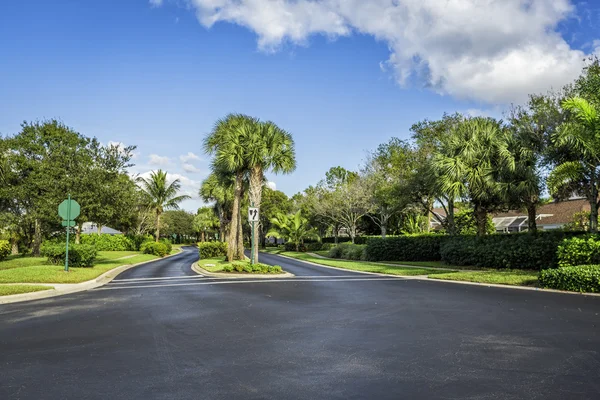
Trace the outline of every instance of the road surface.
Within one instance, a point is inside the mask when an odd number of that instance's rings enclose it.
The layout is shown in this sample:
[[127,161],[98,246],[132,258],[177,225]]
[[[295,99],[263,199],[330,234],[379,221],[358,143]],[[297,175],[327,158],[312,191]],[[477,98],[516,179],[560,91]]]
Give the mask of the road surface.
[[378,277],[317,267],[271,255],[261,255],[261,261],[281,265],[298,277],[271,281],[209,279],[192,273],[189,266],[196,258],[196,252],[188,248],[180,255],[126,271],[107,286],[86,292],[49,299],[0,306],[0,399],[419,399],[600,399],[600,298]]

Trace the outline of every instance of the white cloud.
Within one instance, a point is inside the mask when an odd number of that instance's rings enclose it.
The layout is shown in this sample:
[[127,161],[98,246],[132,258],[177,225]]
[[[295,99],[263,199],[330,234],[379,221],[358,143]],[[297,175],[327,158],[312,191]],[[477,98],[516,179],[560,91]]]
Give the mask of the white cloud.
[[169,157],[165,157],[154,154],[150,154],[148,163],[151,165],[160,166],[164,166],[169,165],[170,161]]
[[275,191],[276,189],[277,191],[277,187],[275,182],[270,181],[266,183],[266,186],[270,188],[270,189]]
[[185,155],[182,155],[179,157],[182,163],[188,163],[191,161],[200,161],[201,159],[199,156],[191,152],[189,152]]
[[[116,147],[119,151],[119,152],[123,153],[125,148],[127,147],[123,142],[111,141],[109,141],[107,145],[107,147]],[[138,158],[140,153],[138,152],[133,152],[131,156],[132,159],[134,160]]]
[[163,0],[149,0],[149,2],[153,7],[157,7],[162,5],[163,4]]
[[[246,27],[257,34],[259,49],[266,51],[276,51],[283,43],[305,44],[311,35],[320,34],[330,37],[347,36],[356,33],[367,34],[388,44],[390,51],[389,59],[381,64],[384,68],[391,71],[400,85],[407,85],[415,79],[442,94],[497,104],[523,101],[528,93],[543,92],[553,87],[557,88],[572,80],[581,70],[585,53],[570,47],[557,31],[557,24],[574,15],[575,9],[570,0],[306,0],[186,0],[195,9],[199,21],[208,28],[221,20]],[[152,5],[160,5],[162,0],[151,0]]]
[[191,173],[195,173],[200,172],[200,169],[191,164],[187,163],[183,163],[182,167],[185,172]]

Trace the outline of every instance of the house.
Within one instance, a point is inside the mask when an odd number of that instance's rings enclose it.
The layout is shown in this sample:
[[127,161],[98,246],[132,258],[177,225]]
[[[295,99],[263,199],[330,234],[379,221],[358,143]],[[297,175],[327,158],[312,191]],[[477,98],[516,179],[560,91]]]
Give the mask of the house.
[[[84,222],[82,225],[82,229],[81,234],[98,234],[98,226],[96,223],[90,222]],[[122,235],[123,233],[117,230],[113,229],[109,227],[102,226],[101,229],[100,233],[102,234],[117,235]]]

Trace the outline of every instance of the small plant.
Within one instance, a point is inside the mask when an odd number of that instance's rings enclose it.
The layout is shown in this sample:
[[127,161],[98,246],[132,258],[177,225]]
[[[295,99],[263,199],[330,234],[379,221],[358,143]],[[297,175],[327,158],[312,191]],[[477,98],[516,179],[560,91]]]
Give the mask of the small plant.
[[243,268],[243,272],[250,273],[254,272],[253,271],[253,267],[250,265],[245,265]]
[[201,259],[206,259],[211,258],[222,257],[226,256],[227,252],[227,244],[222,242],[202,242],[198,244],[199,255]]
[[229,264],[225,264],[227,265],[224,265],[222,270],[224,271],[222,272],[226,272],[228,273],[233,272],[233,266]]
[[166,239],[161,239],[160,242],[166,246],[166,254],[170,254],[172,251],[172,244],[170,240]]
[[256,264],[252,265],[252,272],[255,273],[261,273],[262,271],[261,265],[259,264]]
[[167,254],[167,246],[163,243],[159,242],[155,242],[149,241],[150,242],[145,242],[141,245],[140,250],[142,253],[147,254],[151,254],[156,256],[163,257]]
[[280,266],[269,266],[268,271],[269,273],[274,274],[282,273],[282,267]]
[[6,258],[11,252],[11,246],[8,240],[0,240],[0,260],[2,260]]
[[235,262],[234,262],[231,264],[234,270],[238,272],[242,272],[244,271],[244,267],[248,264],[247,263],[239,261]]

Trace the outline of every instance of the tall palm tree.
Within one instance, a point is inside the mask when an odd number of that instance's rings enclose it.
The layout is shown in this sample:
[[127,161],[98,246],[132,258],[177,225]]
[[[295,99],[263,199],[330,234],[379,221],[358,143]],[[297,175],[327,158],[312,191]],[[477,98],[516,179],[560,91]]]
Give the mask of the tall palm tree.
[[319,237],[315,229],[310,227],[309,221],[301,215],[301,211],[300,210],[293,214],[289,215],[281,213],[277,213],[277,216],[271,219],[272,229],[265,235],[268,237],[282,238],[290,242],[295,244],[297,252],[302,244],[307,239],[314,239]]
[[508,148],[508,133],[497,120],[489,118],[476,117],[466,119],[458,124],[452,131],[451,135],[442,144],[441,151],[434,157],[433,164],[440,173],[440,179],[442,190],[456,197],[467,197],[474,207],[474,215],[477,222],[477,229],[478,235],[486,235],[487,214],[502,203],[499,179],[503,169],[514,170],[514,158]]
[[151,208],[156,216],[156,243],[160,238],[160,218],[162,213],[167,210],[175,210],[179,209],[179,203],[192,197],[185,195],[177,195],[181,187],[180,180],[176,179],[169,184],[167,177],[167,173],[160,170],[155,172],[152,172],[149,178],[138,177],[137,181],[142,191],[143,197],[143,201],[147,207]]
[[562,104],[562,108],[570,114],[567,122],[561,125],[552,138],[555,145],[566,148],[570,153],[563,162],[556,167],[549,176],[548,183],[549,189],[553,194],[557,193],[568,196],[575,192],[582,194],[588,199],[591,208],[590,215],[590,232],[598,232],[598,219],[600,175],[600,110],[583,98],[575,97],[565,100]]
[[230,176],[217,171],[210,174],[202,183],[199,192],[200,197],[203,201],[214,203],[215,212],[219,220],[219,240],[222,242],[226,241],[226,236],[231,218],[230,211],[232,206],[233,194],[233,181]]

